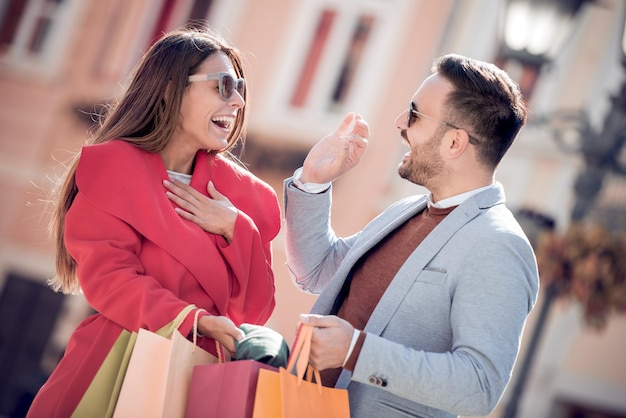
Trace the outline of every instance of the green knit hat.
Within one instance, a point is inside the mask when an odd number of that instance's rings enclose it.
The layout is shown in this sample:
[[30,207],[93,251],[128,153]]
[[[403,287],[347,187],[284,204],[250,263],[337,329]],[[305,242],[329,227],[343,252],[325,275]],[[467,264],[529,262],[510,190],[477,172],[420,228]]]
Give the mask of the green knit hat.
[[242,324],[238,327],[245,333],[245,337],[239,341],[235,341],[236,352],[232,360],[255,360],[276,367],[286,367],[289,355],[289,347],[282,335],[268,327],[250,324]]

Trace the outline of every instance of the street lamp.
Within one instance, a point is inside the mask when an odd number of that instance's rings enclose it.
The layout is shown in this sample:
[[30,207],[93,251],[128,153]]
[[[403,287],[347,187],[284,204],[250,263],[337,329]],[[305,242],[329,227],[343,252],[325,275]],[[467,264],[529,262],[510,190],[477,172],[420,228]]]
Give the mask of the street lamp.
[[578,13],[583,5],[594,0],[508,0],[505,8],[500,35],[500,49],[496,64],[503,65],[507,62],[515,62],[522,65],[522,74],[518,77],[521,90],[526,98],[530,97],[536,81],[543,67],[550,64],[572,32]]
[[[604,119],[602,128],[600,132],[589,130],[581,139],[581,151],[585,160],[585,169],[579,173],[575,183],[576,201],[570,218],[574,222],[582,220],[593,206],[607,174],[614,173],[626,176],[626,163],[623,152],[626,144],[626,77],[619,90],[610,97],[611,107]],[[626,76],[626,10],[622,20],[621,63]]]
[[[581,221],[591,210],[602,187],[606,175],[610,173],[626,176],[626,78],[617,92],[610,97],[611,107],[605,117],[600,131],[594,130],[585,111],[557,111],[552,114],[538,117],[532,122],[536,125],[548,125],[551,129],[552,137],[563,151],[581,153],[586,166],[577,176],[574,187],[576,199],[571,215],[571,222]],[[566,39],[570,37],[576,19],[583,5],[595,0],[507,0],[501,32],[501,46],[495,62],[502,67],[511,61],[520,64],[523,70],[518,83],[527,100],[532,93],[536,80],[542,69],[553,61]],[[622,38],[620,44],[620,60],[626,76],[626,9],[622,21]]]
[[[591,128],[586,112],[556,112],[552,115],[538,119],[535,123],[549,124],[553,129],[553,136],[562,149],[582,153],[586,166],[577,176],[574,187],[576,199],[571,214],[571,222],[578,222],[585,218],[594,205],[607,173],[626,175],[626,159],[623,151],[626,147],[626,78],[617,93],[611,96],[611,107],[604,119],[601,131],[597,132]],[[505,10],[501,35],[501,49],[496,62],[502,66],[512,60],[521,65],[523,70],[519,84],[527,99],[531,94],[540,71],[547,64],[551,63],[565,41],[571,34],[575,20],[583,5],[594,0],[509,0]],[[524,389],[532,361],[552,303],[561,290],[558,282],[552,282],[544,290],[543,301],[528,345],[521,363],[517,378],[511,389],[510,399],[503,414],[503,418],[516,418],[518,404]],[[620,59],[626,76],[626,10],[624,10]]]
[[516,58],[528,64],[542,65],[549,62],[556,56],[564,42],[570,34],[574,25],[574,20],[583,4],[591,0],[509,0],[506,8],[503,31],[503,45],[505,49],[504,54],[512,58]]

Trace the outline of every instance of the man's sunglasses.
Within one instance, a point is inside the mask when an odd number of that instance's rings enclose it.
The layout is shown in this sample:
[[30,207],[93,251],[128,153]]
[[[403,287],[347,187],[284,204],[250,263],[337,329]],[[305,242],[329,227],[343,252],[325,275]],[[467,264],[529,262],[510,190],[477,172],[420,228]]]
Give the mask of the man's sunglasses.
[[242,78],[235,79],[230,73],[226,72],[217,72],[219,73],[189,75],[188,80],[190,82],[214,80],[218,80],[219,92],[221,98],[225,101],[230,99],[235,91],[241,96],[243,97],[245,93],[245,80]]
[[[411,101],[409,105],[407,123],[407,127],[409,127],[420,117],[426,118],[443,125],[449,127],[453,129],[465,130],[449,123],[439,120],[429,116],[422,113],[417,110],[415,104]],[[480,142],[477,139],[468,133],[469,138],[469,142],[476,145]]]

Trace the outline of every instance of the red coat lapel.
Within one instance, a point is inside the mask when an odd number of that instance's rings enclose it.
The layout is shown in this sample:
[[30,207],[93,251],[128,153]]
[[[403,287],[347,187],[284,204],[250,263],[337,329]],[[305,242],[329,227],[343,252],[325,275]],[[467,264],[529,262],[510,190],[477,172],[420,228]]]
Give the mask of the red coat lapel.
[[[226,313],[230,291],[229,280],[212,280],[207,284],[207,277],[228,277],[228,272],[223,262],[211,263],[212,260],[222,260],[216,245],[217,236],[205,232],[201,228],[179,216],[174,210],[175,204],[167,198],[162,181],[168,177],[163,163],[159,154],[146,152],[124,141],[116,140],[101,144],[83,147],[81,159],[76,175],[77,184],[80,192],[96,206],[130,224],[142,235],[157,245],[184,265],[201,284],[214,301],[220,313]],[[200,192],[206,194],[206,185],[204,189],[199,188]]]

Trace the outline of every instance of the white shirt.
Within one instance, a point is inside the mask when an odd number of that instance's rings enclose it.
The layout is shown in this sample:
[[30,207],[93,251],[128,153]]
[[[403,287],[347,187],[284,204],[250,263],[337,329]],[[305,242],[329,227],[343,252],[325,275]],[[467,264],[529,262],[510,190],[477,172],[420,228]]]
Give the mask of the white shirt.
[[189,185],[191,181],[192,175],[184,173],[177,172],[169,170],[166,170],[171,181],[172,180],[177,180],[185,184]]

